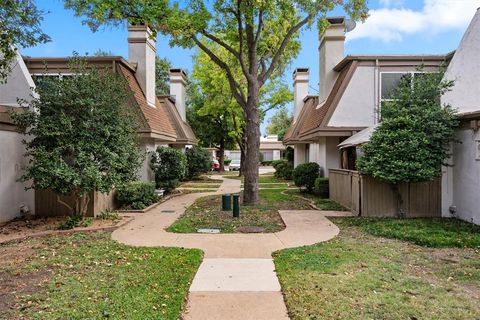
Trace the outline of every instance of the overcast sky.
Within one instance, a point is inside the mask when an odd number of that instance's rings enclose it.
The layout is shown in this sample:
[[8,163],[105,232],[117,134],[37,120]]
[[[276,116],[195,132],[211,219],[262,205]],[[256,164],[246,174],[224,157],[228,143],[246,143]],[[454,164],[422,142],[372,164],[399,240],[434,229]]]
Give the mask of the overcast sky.
[[[357,25],[356,29],[348,34],[344,54],[442,54],[455,50],[469,22],[480,5],[480,0],[369,0],[370,16],[364,24]],[[127,32],[125,26],[117,28],[107,27],[93,34],[87,26],[82,25],[80,18],[75,18],[72,11],[64,10],[62,0],[37,0],[38,7],[47,12],[42,25],[43,29],[53,40],[49,43],[22,50],[22,54],[32,56],[70,56],[74,50],[82,55],[87,53],[92,54],[99,49],[107,51],[127,58]],[[317,30],[304,30],[301,35],[302,49],[299,55],[284,75],[285,82],[292,86],[291,75],[295,67],[310,67],[310,94],[318,94],[318,37]],[[192,65],[191,56],[194,51],[169,47],[168,38],[160,37],[157,41],[157,54],[170,60],[174,67],[190,70]],[[332,12],[332,16],[342,15],[342,11],[338,9]],[[274,113],[269,112],[267,119]],[[266,122],[262,126],[263,133]]]

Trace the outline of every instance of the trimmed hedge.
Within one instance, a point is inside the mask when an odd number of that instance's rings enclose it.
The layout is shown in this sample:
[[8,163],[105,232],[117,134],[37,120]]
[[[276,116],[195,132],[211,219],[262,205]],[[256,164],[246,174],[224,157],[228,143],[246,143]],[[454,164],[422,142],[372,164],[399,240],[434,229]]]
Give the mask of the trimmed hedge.
[[298,165],[293,171],[293,178],[295,185],[301,188],[305,188],[309,192],[313,192],[315,185],[315,180],[319,177],[320,173],[320,166],[314,162],[309,162],[311,163],[306,163]]
[[272,165],[272,162],[274,161],[262,161],[261,164],[263,166],[268,166]]
[[187,149],[185,153],[187,160],[187,178],[191,179],[198,176],[203,173],[210,171],[211,165],[210,155],[207,150],[201,148],[196,146]]
[[130,208],[136,210],[140,210],[145,208],[158,201],[159,199],[158,195],[155,192],[155,186],[154,182],[135,181],[129,182],[122,185],[117,188],[117,199],[122,206]]
[[325,177],[319,177],[315,180],[314,189],[315,193],[319,195],[320,197],[325,198],[329,198],[329,179]]
[[292,164],[289,162],[285,160],[277,160],[272,162],[273,167],[274,165],[275,171],[274,176],[278,178],[289,180],[293,179],[292,178],[292,174],[294,169]]
[[185,177],[187,169],[187,157],[179,150],[168,147],[158,147],[155,152],[151,153],[152,156],[150,165],[155,174],[156,187],[163,189],[168,193],[175,189],[179,185],[179,181]]

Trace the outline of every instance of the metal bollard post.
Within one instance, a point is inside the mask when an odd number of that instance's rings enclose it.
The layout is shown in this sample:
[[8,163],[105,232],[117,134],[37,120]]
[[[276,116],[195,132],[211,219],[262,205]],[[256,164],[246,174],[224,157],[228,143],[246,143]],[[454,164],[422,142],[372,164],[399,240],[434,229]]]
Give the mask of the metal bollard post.
[[233,217],[234,217],[238,218],[240,215],[240,208],[239,199],[240,195],[238,194],[233,194]]
[[222,210],[225,211],[230,211],[231,209],[231,195],[229,194],[223,194],[222,197]]

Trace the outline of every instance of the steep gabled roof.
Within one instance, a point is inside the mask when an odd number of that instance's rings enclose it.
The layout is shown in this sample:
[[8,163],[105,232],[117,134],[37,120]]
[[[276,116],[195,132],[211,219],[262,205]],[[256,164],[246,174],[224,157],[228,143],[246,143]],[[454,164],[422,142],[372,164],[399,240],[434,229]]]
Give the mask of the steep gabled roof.
[[285,144],[291,144],[299,141],[299,135],[305,123],[313,109],[315,109],[318,105],[319,100],[318,96],[308,96],[304,98],[304,105],[298,116],[296,120],[290,127],[287,131],[283,140]]
[[149,106],[141,88],[136,79],[133,72],[122,64],[118,64],[118,72],[124,76],[133,94],[133,96],[141,111],[143,116],[142,118],[144,126],[140,131],[143,133],[149,133],[160,136],[162,138],[170,142],[174,142],[177,138],[177,134],[170,120],[167,112],[158,99],[156,99],[156,107]]
[[188,123],[182,119],[174,103],[174,102],[170,96],[158,96],[157,99],[159,103],[161,109],[163,109],[168,116],[176,134],[176,143],[181,144],[190,144],[197,145],[198,141],[193,131]]

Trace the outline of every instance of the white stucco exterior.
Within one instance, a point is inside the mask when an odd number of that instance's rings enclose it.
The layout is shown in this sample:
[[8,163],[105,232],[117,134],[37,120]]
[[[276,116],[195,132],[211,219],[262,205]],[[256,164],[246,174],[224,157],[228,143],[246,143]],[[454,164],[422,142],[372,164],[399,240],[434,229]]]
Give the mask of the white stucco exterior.
[[445,74],[446,79],[455,81],[454,89],[444,94],[441,101],[446,104],[450,104],[456,108],[461,113],[477,111],[480,109],[480,97],[479,93],[480,83],[480,60],[479,56],[480,52],[480,8],[473,18],[462,39],[460,44],[453,57]]
[[339,102],[328,124],[329,126],[336,127],[363,127],[363,126],[367,127],[373,125],[375,120],[375,106],[378,100],[375,93],[375,75],[376,69],[372,66],[359,66],[355,71],[349,84]]
[[[460,143],[452,143],[452,156],[449,160],[449,166],[443,168],[442,185],[442,215],[446,217],[454,216],[466,221],[480,224],[480,209],[478,200],[480,193],[480,134],[478,115],[470,120],[466,119],[456,133],[456,138]],[[478,9],[474,17],[462,39],[458,49],[454,55],[445,74],[445,79],[455,81],[454,87],[442,97],[442,104],[449,104],[458,110],[461,115],[465,116],[469,113],[480,112],[480,12]]]
[[[34,213],[34,190],[25,191],[25,188],[30,184],[18,182],[18,178],[23,174],[23,169],[29,160],[24,157],[25,149],[22,143],[23,135],[10,130],[0,128],[0,223],[8,221],[20,215],[20,209],[22,206],[31,213]],[[19,53],[18,53],[11,72],[5,84],[0,85],[0,106],[18,107],[17,98],[21,99],[30,100],[32,92],[30,88],[34,87],[34,83]]]

